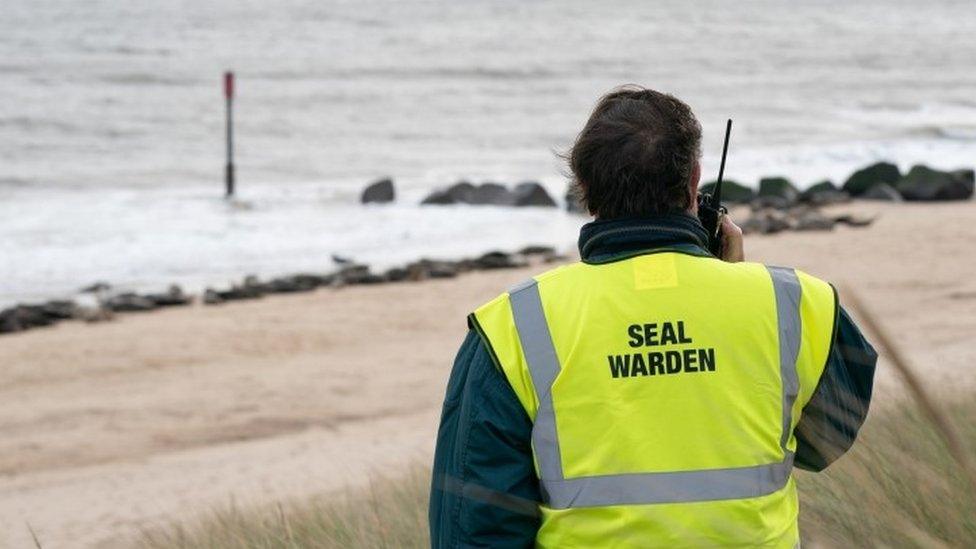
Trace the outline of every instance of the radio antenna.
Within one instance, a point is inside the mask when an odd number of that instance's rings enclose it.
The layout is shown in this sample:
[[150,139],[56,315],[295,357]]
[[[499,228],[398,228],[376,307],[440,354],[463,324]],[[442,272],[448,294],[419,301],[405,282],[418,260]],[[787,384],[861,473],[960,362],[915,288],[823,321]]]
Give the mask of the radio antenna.
[[724,173],[732,125],[732,120],[730,117],[727,122],[722,155],[721,160],[720,169],[717,181],[712,194],[713,198],[713,202],[716,208],[720,207],[721,199],[721,192]]

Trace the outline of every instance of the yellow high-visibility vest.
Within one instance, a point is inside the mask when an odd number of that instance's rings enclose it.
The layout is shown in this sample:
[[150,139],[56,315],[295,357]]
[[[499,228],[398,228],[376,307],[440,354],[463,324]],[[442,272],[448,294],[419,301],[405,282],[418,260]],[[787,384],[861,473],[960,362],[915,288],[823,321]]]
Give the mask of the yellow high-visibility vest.
[[794,547],[799,542],[797,497],[792,471],[796,441],[793,431],[822,374],[832,341],[837,311],[837,297],[831,285],[797,270],[750,263],[731,263],[666,250],[604,264],[573,263],[539,275],[475,310],[473,321],[533,423],[532,450],[543,496],[538,547]]

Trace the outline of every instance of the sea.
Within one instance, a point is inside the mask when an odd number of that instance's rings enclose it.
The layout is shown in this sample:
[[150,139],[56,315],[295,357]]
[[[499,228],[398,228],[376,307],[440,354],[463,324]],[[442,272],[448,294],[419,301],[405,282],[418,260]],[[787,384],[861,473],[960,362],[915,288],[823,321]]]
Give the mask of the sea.
[[[423,257],[454,258],[540,243],[571,250],[583,217],[555,209],[472,206],[420,207],[424,194],[457,181],[542,182],[561,203],[568,179],[560,153],[567,150],[599,96],[616,86],[634,83],[677,94],[692,106],[704,127],[704,169],[706,180],[716,175],[725,120],[735,119],[726,176],[753,185],[763,175],[787,175],[801,187],[828,178],[840,183],[853,169],[883,158],[906,168],[920,161],[941,169],[976,166],[976,13],[972,0],[745,0],[565,1],[543,0],[366,1],[308,0],[4,0],[0,16],[0,304],[72,296],[82,287],[101,280],[123,289],[158,291],[175,282],[190,290],[225,286],[249,273],[263,276],[333,269],[332,254],[383,267]],[[236,72],[235,148],[239,192],[232,202],[222,198],[225,153],[222,73]],[[371,180],[394,177],[398,195],[394,204],[360,206],[359,193]]]

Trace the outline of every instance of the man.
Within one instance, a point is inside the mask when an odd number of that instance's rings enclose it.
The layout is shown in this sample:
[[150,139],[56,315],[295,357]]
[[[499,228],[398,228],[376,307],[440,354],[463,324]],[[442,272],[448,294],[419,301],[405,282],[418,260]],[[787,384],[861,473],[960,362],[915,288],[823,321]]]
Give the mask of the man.
[[596,220],[580,230],[580,261],[534,277],[476,310],[469,318],[470,331],[456,359],[447,390],[435,456],[429,518],[433,547],[794,547],[799,544],[798,505],[792,467],[819,472],[850,448],[867,413],[877,355],[841,307],[832,286],[798,270],[744,262],[742,233],[727,216],[723,222],[722,258],[709,255],[706,234],[696,216],[696,197],[700,180],[700,126],[689,107],[671,95],[629,86],[603,96],[572,149],[568,159],[583,203]]

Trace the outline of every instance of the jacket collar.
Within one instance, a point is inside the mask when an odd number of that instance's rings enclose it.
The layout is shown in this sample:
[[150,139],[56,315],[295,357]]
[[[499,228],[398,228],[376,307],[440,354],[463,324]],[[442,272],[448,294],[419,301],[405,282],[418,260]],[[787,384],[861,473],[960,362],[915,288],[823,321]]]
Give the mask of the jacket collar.
[[708,235],[698,219],[689,213],[669,214],[594,221],[582,226],[578,243],[581,259],[587,263],[605,263],[657,251],[669,250],[696,255],[710,257],[707,247]]

